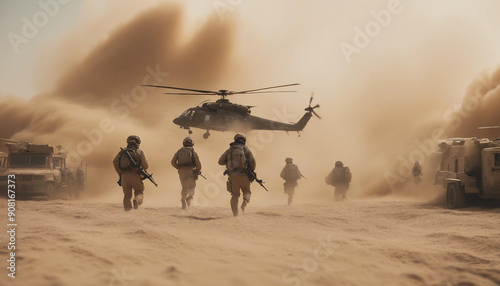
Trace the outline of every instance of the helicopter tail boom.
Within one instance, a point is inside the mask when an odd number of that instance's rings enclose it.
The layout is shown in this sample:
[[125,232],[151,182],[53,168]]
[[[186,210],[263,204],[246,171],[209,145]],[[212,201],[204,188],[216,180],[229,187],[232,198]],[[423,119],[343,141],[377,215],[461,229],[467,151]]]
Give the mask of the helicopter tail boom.
[[289,131],[302,131],[305,127],[311,118],[312,116],[313,115],[309,112],[308,112],[303,115],[303,116],[297,123],[293,125],[294,129]]

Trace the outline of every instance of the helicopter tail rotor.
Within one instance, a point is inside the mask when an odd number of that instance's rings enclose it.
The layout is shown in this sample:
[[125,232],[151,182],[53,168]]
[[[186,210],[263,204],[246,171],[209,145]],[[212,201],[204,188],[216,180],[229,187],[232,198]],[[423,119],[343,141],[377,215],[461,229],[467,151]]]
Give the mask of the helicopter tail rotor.
[[307,111],[312,114],[314,114],[317,118],[321,119],[321,116],[320,116],[313,110],[320,107],[319,103],[314,106],[311,106],[312,102],[314,98],[314,92],[312,92],[310,98],[309,105],[306,109],[305,107],[305,111]]

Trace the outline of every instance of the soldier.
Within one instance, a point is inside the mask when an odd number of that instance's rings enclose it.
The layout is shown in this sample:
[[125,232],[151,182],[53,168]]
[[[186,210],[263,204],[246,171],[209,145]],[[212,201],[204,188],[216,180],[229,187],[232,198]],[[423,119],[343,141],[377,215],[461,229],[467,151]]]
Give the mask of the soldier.
[[183,147],[178,150],[174,155],[171,161],[172,166],[177,169],[181,183],[182,188],[181,193],[181,197],[182,209],[186,209],[186,205],[191,207],[191,202],[194,196],[196,184],[196,181],[201,170],[201,164],[198,155],[194,150],[194,143],[190,137],[186,137],[183,141]]
[[297,166],[293,163],[293,159],[291,158],[286,158],[285,160],[286,164],[282,171],[280,175],[285,181],[283,185],[284,185],[284,193],[288,194],[288,205],[291,205],[293,199],[295,187],[298,185],[297,182],[301,177],[302,176],[300,171]]
[[230,187],[227,188],[231,190],[231,200],[230,202],[232,211],[234,216],[238,216],[238,202],[240,195],[240,189],[243,194],[243,201],[241,207],[242,211],[244,211],[246,206],[250,201],[251,195],[250,184],[250,180],[248,172],[248,167],[255,171],[256,163],[252,153],[249,148],[245,145],[246,141],[245,135],[241,134],[236,134],[234,137],[234,142],[230,144],[230,148],[223,153],[218,162],[221,165],[226,165],[227,170],[226,171],[229,176]]
[[335,187],[334,197],[335,201],[341,201],[346,199],[346,193],[349,188],[349,185],[351,181],[352,175],[348,167],[344,167],[342,161],[337,161],[334,168],[325,179],[326,183]]
[[414,181],[417,186],[422,180],[421,175],[422,177],[422,168],[419,162],[420,161],[415,161],[414,166],[412,170],[412,173],[414,177]]
[[134,209],[138,209],[139,205],[141,205],[143,201],[144,184],[143,183],[142,178],[138,170],[128,158],[124,152],[128,152],[137,164],[145,170],[149,167],[149,165],[143,151],[138,148],[141,142],[139,137],[135,135],[130,135],[127,139],[127,147],[119,152],[113,160],[113,164],[116,171],[120,176],[121,186],[122,186],[124,195],[123,204],[125,211],[130,211],[132,208],[131,200],[132,196],[132,190],[134,190],[134,196],[133,203]]

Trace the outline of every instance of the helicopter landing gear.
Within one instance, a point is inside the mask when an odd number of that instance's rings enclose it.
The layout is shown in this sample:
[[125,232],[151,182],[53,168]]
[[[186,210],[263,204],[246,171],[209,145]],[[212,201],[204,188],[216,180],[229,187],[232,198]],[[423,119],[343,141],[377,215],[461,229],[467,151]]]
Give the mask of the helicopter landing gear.
[[207,130],[207,132],[203,134],[203,137],[204,139],[208,139],[210,135],[209,130]]

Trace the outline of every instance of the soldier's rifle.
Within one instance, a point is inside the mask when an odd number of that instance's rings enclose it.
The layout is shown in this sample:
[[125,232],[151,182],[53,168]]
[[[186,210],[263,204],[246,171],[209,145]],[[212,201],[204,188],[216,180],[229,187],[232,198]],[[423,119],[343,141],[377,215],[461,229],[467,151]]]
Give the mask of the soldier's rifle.
[[268,192],[268,190],[264,185],[262,180],[258,179],[256,174],[254,170],[250,167],[248,161],[247,164],[247,171],[248,173],[251,177],[251,181],[254,180]]
[[307,178],[305,176],[301,174],[301,177],[307,180]]
[[[152,176],[154,175],[149,173],[141,167],[143,166],[138,165],[132,157],[130,153],[126,149],[120,148],[125,154],[130,161],[138,170],[141,175],[142,179],[143,180],[148,179],[157,187],[158,187],[157,183],[154,180]],[[120,175],[120,179],[118,182],[121,187],[121,177]]]
[[194,170],[193,169],[193,173],[196,175],[199,175],[200,176],[206,180],[207,178],[200,172],[202,171]]

